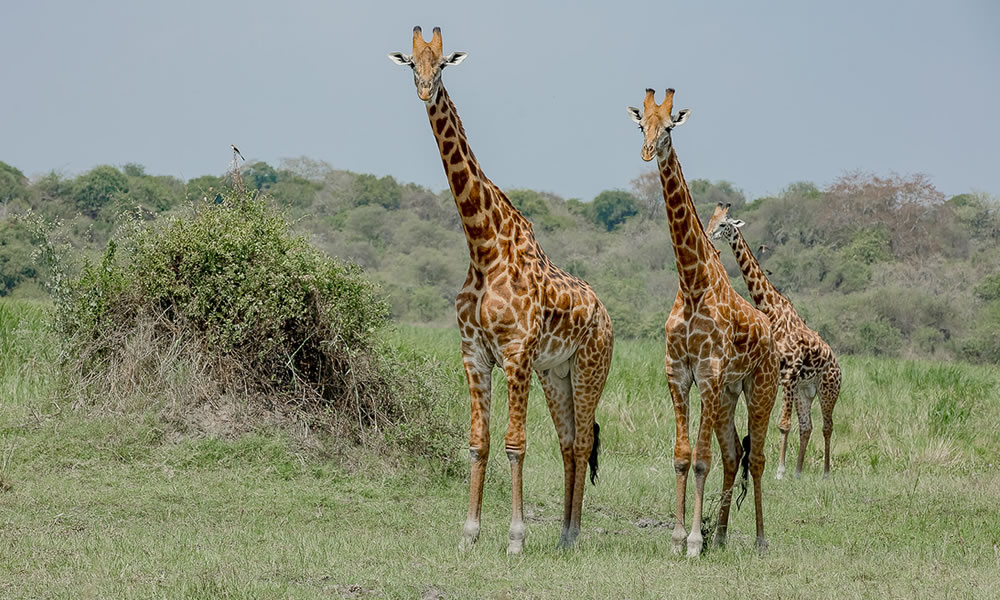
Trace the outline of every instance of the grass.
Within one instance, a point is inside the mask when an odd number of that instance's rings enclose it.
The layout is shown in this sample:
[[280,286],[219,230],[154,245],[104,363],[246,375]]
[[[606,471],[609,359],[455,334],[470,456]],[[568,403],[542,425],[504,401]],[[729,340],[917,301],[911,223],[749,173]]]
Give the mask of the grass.
[[[504,553],[510,513],[509,469],[502,448],[507,415],[503,379],[495,378],[492,426],[493,446],[484,496],[482,537],[472,553],[459,554],[457,544],[467,501],[467,482],[421,466],[404,468],[373,458],[350,464],[302,455],[282,433],[262,432],[233,440],[210,438],[172,439],[153,415],[101,413],[52,400],[58,342],[45,334],[43,309],[32,303],[0,301],[0,576],[2,598],[571,598],[657,598],[707,594],[729,598],[993,597],[1000,584],[1000,373],[996,368],[844,356],[844,380],[833,440],[833,478],[823,481],[819,413],[802,480],[773,480],[778,430],[769,431],[764,507],[771,552],[760,558],[753,551],[753,506],[732,514],[729,546],[690,561],[670,553],[673,419],[662,370],[663,344],[619,340],[607,389],[597,414],[602,426],[601,480],[587,489],[583,529],[577,551],[556,552],[562,496],[562,467],[553,429],[537,385],[530,400],[525,485],[528,536],[525,555],[509,559]],[[452,419],[465,423],[468,409],[454,331],[401,327],[394,335],[394,343],[454,366],[454,378],[444,402]],[[722,470],[716,459],[707,488],[719,491]],[[798,452],[794,429],[788,455]]]

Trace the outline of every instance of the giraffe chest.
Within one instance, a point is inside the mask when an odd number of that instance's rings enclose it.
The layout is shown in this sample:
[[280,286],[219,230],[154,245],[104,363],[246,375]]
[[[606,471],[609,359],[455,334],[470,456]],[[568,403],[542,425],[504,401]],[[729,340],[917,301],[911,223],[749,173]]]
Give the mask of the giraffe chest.
[[483,350],[495,364],[501,364],[504,357],[526,352],[531,357],[536,369],[546,369],[562,365],[571,359],[585,335],[594,311],[593,303],[587,303],[584,292],[589,291],[568,281],[552,284],[547,277],[536,274],[513,276],[509,273],[502,273],[494,277],[485,277],[470,271],[469,280],[456,299],[459,326],[464,341]]

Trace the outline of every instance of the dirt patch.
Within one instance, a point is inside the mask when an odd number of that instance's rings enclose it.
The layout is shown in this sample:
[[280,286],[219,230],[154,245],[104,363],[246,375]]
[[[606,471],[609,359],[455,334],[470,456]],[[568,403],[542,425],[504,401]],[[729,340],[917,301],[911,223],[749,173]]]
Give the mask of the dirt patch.
[[425,587],[420,597],[420,600],[445,600],[446,597],[441,589],[434,585],[430,585]]
[[633,524],[638,528],[643,529],[664,528],[668,528],[672,529],[674,526],[674,521],[659,520],[647,517],[643,517],[633,522]]

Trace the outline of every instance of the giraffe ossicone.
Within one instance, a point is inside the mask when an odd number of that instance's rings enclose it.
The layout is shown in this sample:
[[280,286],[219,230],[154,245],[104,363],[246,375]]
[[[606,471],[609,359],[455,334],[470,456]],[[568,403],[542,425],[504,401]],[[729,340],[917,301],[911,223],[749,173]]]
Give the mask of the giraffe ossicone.
[[[768,318],[735,292],[717,254],[699,220],[671,140],[672,129],[686,121],[691,111],[684,110],[672,115],[674,90],[668,88],[663,103],[656,104],[654,90],[647,88],[642,110],[628,106],[628,112],[643,133],[642,160],[657,160],[679,280],[678,291],[665,326],[665,368],[675,414],[676,523],[672,537],[675,552],[681,552],[686,541],[688,557],[698,556],[704,547],[701,530],[705,482],[711,466],[711,440],[714,433],[719,442],[724,467],[722,499],[714,540],[717,545],[725,544],[734,480],[742,462],[744,482],[748,472],[753,476],[757,545],[761,552],[767,547],[763,523],[761,483],[764,466],[764,441],[778,383],[778,359],[774,349]],[[689,395],[691,386],[697,384],[701,399],[701,421],[694,450],[690,446],[688,427]],[[745,454],[734,424],[735,407],[741,393],[747,398],[749,451]],[[687,476],[693,462],[695,477],[694,508],[690,533],[685,529]]]
[[469,506],[459,548],[470,549],[479,536],[484,476],[490,450],[489,425],[493,367],[503,368],[508,386],[509,418],[504,445],[511,465],[512,513],[507,553],[521,553],[526,533],[523,515],[522,473],[526,446],[525,418],[532,371],[538,375],[558,435],[564,466],[564,512],[559,547],[573,546],[579,533],[586,475],[589,464],[592,480],[596,476],[598,435],[595,413],[609,370],[613,346],[612,324],[606,309],[588,284],[552,264],[534,237],[531,223],[513,206],[505,194],[486,177],[471,150],[461,121],[440,77],[443,68],[461,63],[466,53],[444,54],[440,28],[434,28],[431,42],[426,42],[419,27],[414,28],[412,55],[391,52],[389,60],[412,69],[419,99],[424,101],[428,118],[465,233],[470,259],[466,280],[455,301],[463,362],[470,393],[470,443],[471,469]]

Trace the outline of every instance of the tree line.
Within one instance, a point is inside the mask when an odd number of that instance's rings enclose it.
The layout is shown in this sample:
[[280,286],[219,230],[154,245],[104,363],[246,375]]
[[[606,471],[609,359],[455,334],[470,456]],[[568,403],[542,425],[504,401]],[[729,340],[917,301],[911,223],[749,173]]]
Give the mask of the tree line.
[[[1000,199],[976,192],[946,198],[926,177],[851,173],[822,188],[807,182],[790,183],[779,195],[748,201],[738,188],[726,181],[692,180],[688,185],[703,221],[718,202],[732,203],[731,214],[749,223],[743,230],[771,279],[793,302],[805,319],[839,352],[1000,363]],[[241,166],[242,183],[271,197],[313,244],[326,253],[359,264],[383,287],[395,320],[408,323],[451,324],[455,294],[465,280],[468,252],[450,191],[435,192],[415,184],[341,170],[305,157],[272,165],[257,161]],[[592,199],[566,199],[552,193],[523,189],[506,190],[513,205],[532,221],[536,236],[553,261],[593,284],[614,319],[617,336],[658,338],[676,290],[677,279],[658,176],[652,170],[631,182],[627,189],[605,190]],[[54,172],[30,179],[14,167],[0,161],[0,296],[42,296],[45,270],[33,256],[38,241],[21,216],[29,211],[59,224],[56,232],[81,254],[98,256],[125,216],[149,220],[190,208],[192,204],[218,201],[232,184],[228,175],[207,175],[184,182],[174,177],[148,174],[142,165],[100,166],[71,178]],[[719,247],[735,289],[745,294],[745,285],[727,248]]]

